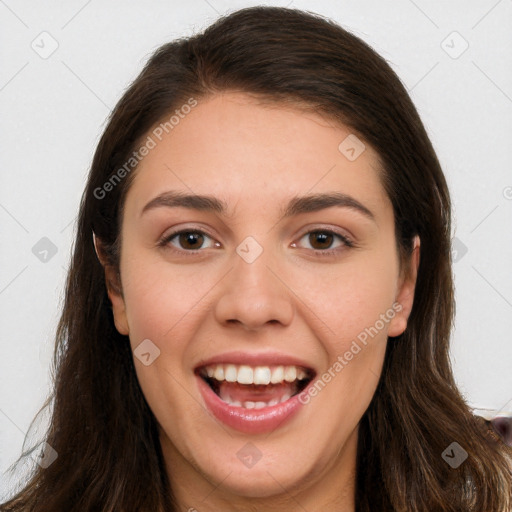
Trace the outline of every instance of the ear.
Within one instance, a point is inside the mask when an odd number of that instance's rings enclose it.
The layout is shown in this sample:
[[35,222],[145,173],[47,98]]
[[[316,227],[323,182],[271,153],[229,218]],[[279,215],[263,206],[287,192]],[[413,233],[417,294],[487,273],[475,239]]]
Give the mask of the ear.
[[119,333],[125,335],[129,335],[129,329],[126,312],[126,308],[122,291],[119,272],[114,267],[108,263],[108,259],[101,240],[97,238],[93,231],[93,241],[96,254],[105,272],[105,280],[108,296],[111,302],[115,325]]
[[393,309],[397,312],[391,321],[389,326],[388,333],[389,338],[398,336],[404,332],[407,326],[407,322],[413,306],[415,287],[416,287],[417,275],[420,259],[420,239],[416,235],[413,242],[413,250],[408,264],[402,273],[398,290],[395,300],[396,305]]

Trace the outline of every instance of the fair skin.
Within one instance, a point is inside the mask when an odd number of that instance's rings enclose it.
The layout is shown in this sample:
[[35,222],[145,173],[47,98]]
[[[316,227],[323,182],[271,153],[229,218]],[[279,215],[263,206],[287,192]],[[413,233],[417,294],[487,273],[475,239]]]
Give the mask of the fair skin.
[[[353,162],[337,149],[350,131],[318,115],[286,107],[262,105],[246,94],[228,91],[203,100],[141,160],[126,200],[123,221],[120,271],[122,294],[115,291],[115,272],[106,266],[108,289],[117,330],[128,337],[133,349],[148,338],[161,352],[149,366],[133,358],[141,389],[159,424],[161,443],[171,485],[180,511],[354,511],[355,472],[358,424],[375,393],[389,337],[399,336],[405,329],[412,305],[420,243],[416,240],[409,274],[401,273],[395,239],[393,209],[379,178],[377,155],[370,146]],[[252,354],[276,352],[306,360],[320,378],[349,350],[353,341],[390,309],[394,314],[367,343],[293,418],[267,433],[243,433],[221,422],[207,410],[193,371],[202,360],[234,350]],[[292,197],[336,192],[350,196],[371,212],[371,216],[353,207],[335,206],[283,217],[280,212]],[[155,206],[142,213],[145,204],[166,191],[211,195],[227,203],[227,213],[182,207]],[[181,228],[206,233],[196,246],[188,247],[178,235],[161,247],[158,240]],[[264,250],[251,264],[244,260],[235,249],[250,235]],[[248,468],[236,453],[250,442],[262,457]],[[349,238],[355,245],[351,248],[335,235],[324,245],[309,232],[331,230]]]

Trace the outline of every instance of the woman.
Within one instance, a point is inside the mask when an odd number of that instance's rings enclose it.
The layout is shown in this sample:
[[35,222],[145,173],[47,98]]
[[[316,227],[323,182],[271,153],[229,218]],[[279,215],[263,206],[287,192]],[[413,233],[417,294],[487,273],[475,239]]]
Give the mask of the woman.
[[419,116],[398,77],[370,47],[329,20],[297,10],[256,6],[225,16],[201,34],[161,46],[117,104],[97,148],[81,205],[77,236],[57,338],[55,393],[51,426],[41,452],[42,461],[23,491],[1,507],[1,511],[249,511],[509,511],[511,506],[511,450],[472,415],[454,383],[448,353],[454,306],[450,250],[451,206],[445,178]]

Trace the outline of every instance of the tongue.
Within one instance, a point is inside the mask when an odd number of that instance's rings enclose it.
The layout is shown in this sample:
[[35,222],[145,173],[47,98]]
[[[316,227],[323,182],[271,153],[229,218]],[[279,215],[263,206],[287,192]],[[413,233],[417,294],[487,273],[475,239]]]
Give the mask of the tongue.
[[280,400],[286,393],[290,396],[296,392],[296,382],[291,383],[285,382],[279,384],[259,385],[247,385],[222,381],[219,386],[219,397],[224,400],[228,398],[234,401],[238,401],[242,403],[248,401],[259,402],[257,401],[268,402],[274,399]]

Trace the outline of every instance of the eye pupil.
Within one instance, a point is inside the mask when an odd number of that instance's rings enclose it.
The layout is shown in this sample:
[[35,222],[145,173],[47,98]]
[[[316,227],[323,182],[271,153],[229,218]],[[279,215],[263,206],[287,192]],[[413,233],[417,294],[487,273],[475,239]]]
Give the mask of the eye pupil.
[[193,249],[197,247],[202,245],[203,240],[204,236],[199,233],[195,232],[185,232],[180,234],[180,244],[185,247],[187,244],[191,244],[191,248]]
[[[310,241],[311,245],[315,248],[324,249],[326,248],[324,244],[328,247],[331,245],[332,241],[333,235],[328,233],[316,231],[317,232],[311,232],[310,235]],[[315,247],[315,243],[317,243],[319,242],[321,246],[319,247]]]

